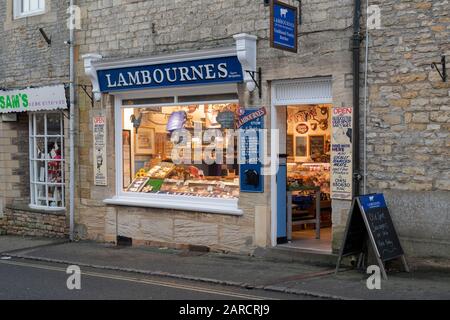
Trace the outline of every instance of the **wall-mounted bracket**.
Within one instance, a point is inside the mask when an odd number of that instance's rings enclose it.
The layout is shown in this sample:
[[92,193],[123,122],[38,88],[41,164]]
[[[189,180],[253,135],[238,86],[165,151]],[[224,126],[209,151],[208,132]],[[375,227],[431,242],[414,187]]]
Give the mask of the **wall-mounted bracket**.
[[90,53],[91,54],[86,54],[82,56],[84,62],[85,74],[89,77],[92,84],[92,94],[95,101],[100,101],[101,99],[101,95],[98,78],[97,73],[97,71],[93,64],[93,62],[102,60],[102,56],[98,54],[94,54]]
[[51,45],[51,41],[52,42],[50,37],[48,37],[48,36],[44,30],[43,28],[40,28],[38,29],[44,39],[48,45],[49,46]]
[[[254,83],[257,88],[258,88],[259,96],[260,100],[262,97],[262,69],[260,68],[258,68],[258,72],[254,71],[246,70],[244,71],[250,76]],[[256,77],[257,74],[257,79]]]
[[[439,63],[433,62],[431,66],[433,70],[434,68],[439,74],[443,81],[444,82],[446,82],[448,77],[446,67],[446,56],[443,55],[441,58],[441,62]],[[442,67],[442,73],[439,69],[438,65],[441,65]]]
[[92,90],[92,86],[90,85],[85,85],[79,84],[81,85],[77,85],[82,88],[82,89],[89,98],[91,102],[91,107],[94,108],[94,94],[90,94],[87,89],[88,87],[91,88],[91,92]]
[[255,75],[258,71],[257,66],[257,38],[256,36],[243,33],[244,34],[238,34],[233,36],[236,42],[236,46],[237,56],[241,64],[243,72],[243,80],[246,85],[248,91],[253,92],[256,87]]

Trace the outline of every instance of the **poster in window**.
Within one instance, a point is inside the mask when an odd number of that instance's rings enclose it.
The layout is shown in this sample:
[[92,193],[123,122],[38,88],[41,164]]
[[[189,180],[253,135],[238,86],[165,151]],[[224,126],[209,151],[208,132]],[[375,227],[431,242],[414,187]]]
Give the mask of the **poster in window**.
[[295,156],[298,157],[307,157],[307,138],[304,136],[297,136],[296,139],[296,149]]
[[332,115],[331,157],[331,195],[333,199],[352,199],[353,170],[352,165],[353,134],[352,130],[353,114],[353,107],[334,107]]
[[310,151],[310,155],[312,159],[318,159],[322,157],[325,153],[325,136],[323,135],[310,135],[309,138]]
[[141,127],[138,132],[135,136],[135,153],[138,155],[145,155],[154,154],[155,152],[155,130],[154,128],[146,127]]
[[294,136],[292,135],[287,135],[286,140],[286,153],[288,157],[294,157]]
[[93,119],[93,132],[94,150],[93,154],[94,158],[94,184],[97,186],[107,186],[107,168],[106,131],[106,118],[103,116],[94,116]]
[[122,139],[123,161],[123,187],[126,188],[129,186],[132,180],[131,157],[131,130],[122,130]]

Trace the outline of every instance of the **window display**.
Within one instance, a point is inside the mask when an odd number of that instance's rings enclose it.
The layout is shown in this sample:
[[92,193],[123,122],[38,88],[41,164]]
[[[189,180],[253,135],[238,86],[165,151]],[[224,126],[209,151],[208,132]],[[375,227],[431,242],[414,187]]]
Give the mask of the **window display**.
[[[179,106],[136,108],[127,107],[123,109],[123,129],[130,129],[132,145],[131,159],[133,178],[129,184],[124,183],[124,191],[132,193],[148,193],[181,195],[213,198],[234,199],[239,197],[239,176],[237,160],[237,135],[234,131],[238,117],[238,105],[233,103],[206,104]],[[123,158],[128,157],[124,152]]]
[[308,164],[292,163],[288,163],[288,189],[294,189],[301,186],[320,187],[321,192],[322,200],[330,200],[330,163],[312,163]]
[[39,207],[65,208],[64,193],[64,147],[63,124],[63,117],[61,113],[36,113],[30,115],[30,161],[31,205]]

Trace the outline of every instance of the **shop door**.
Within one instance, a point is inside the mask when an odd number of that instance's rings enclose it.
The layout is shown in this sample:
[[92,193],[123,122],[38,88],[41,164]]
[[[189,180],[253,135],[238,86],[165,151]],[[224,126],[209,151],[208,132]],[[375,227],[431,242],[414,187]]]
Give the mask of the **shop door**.
[[332,81],[330,77],[321,77],[319,78],[312,78],[282,81],[273,81],[271,91],[272,100],[271,111],[271,128],[279,129],[279,140],[272,142],[272,150],[279,148],[278,154],[272,153],[273,161],[278,157],[280,165],[279,170],[276,175],[272,176],[271,184],[272,202],[271,208],[272,214],[272,227],[271,236],[273,245],[279,244],[287,241],[287,200],[286,193],[287,183],[286,152],[287,154],[286,141],[287,127],[286,122],[287,105],[318,104],[333,103],[332,94]]

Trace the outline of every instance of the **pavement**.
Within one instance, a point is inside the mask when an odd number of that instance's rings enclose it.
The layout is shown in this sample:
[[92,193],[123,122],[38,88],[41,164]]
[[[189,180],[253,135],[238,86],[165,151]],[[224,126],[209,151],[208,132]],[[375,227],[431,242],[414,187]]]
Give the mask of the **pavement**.
[[[36,239],[36,246],[32,246],[34,239],[6,236],[0,236],[0,246],[3,258],[8,257],[43,263],[74,264],[81,267],[157,277],[176,280],[196,281],[200,283],[225,286],[232,288],[251,289],[290,294],[306,297],[334,299],[372,299],[391,300],[414,299],[450,299],[450,269],[420,269],[410,273],[398,272],[390,272],[388,281],[381,280],[381,290],[369,290],[366,285],[367,275],[354,270],[346,269],[336,275],[332,266],[322,266],[297,262],[273,261],[258,257],[228,254],[191,252],[164,248],[132,247],[121,247],[93,242],[61,242],[60,240],[47,243],[41,239]],[[14,250],[8,250],[8,243]]]
[[56,239],[28,237],[8,236],[4,235],[0,235],[0,254],[7,252],[12,252],[24,250],[28,248],[35,248],[43,246],[52,245],[60,243],[67,242],[67,240],[60,239]]

